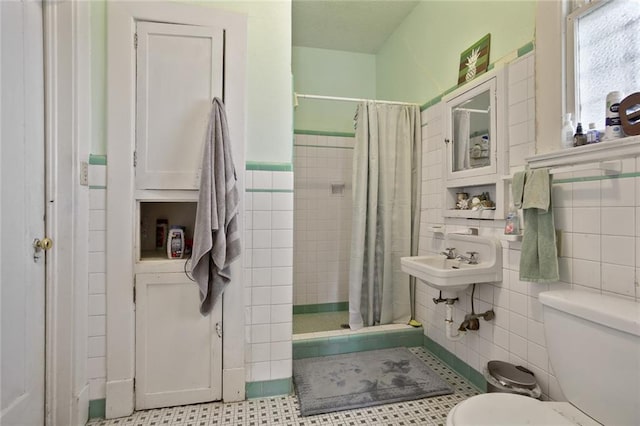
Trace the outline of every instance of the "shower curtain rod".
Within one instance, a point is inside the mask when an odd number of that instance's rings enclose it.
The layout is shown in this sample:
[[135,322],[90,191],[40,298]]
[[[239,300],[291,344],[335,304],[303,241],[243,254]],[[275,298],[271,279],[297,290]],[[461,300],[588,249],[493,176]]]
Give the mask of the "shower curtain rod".
[[316,95],[302,94],[294,93],[296,100],[296,104],[298,98],[316,99],[323,100],[343,101],[348,102],[364,102],[368,101],[380,103],[400,105],[419,105],[415,103],[411,103],[394,101],[376,100],[368,99],[352,98],[342,97],[326,96]]

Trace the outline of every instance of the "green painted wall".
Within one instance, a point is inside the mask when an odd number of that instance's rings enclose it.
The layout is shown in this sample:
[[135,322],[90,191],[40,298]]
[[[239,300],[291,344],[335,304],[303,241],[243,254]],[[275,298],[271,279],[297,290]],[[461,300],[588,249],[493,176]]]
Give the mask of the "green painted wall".
[[535,1],[512,0],[508,1],[429,1],[425,0],[418,5],[386,42],[377,54],[377,80],[376,93],[379,99],[400,100],[422,104],[441,94],[457,84],[457,72],[461,53],[487,33],[491,33],[491,44],[490,59],[491,63],[527,44],[534,39],[535,21]]
[[[266,162],[290,162],[292,157],[291,28],[291,0],[263,1],[225,1],[210,0],[196,2],[200,5],[215,7],[248,15],[248,60],[247,81],[246,160]],[[91,150],[93,154],[102,155],[106,153],[105,121],[106,19],[105,0],[94,0],[91,7],[92,41],[92,85],[93,109],[92,114],[94,130]]]
[[[294,78],[294,88],[297,93],[331,96],[363,98],[376,98],[376,55],[313,48],[293,47],[292,56],[292,67]],[[294,129],[353,133],[353,118],[355,111],[356,103],[320,100],[298,99],[299,104],[294,111]]]

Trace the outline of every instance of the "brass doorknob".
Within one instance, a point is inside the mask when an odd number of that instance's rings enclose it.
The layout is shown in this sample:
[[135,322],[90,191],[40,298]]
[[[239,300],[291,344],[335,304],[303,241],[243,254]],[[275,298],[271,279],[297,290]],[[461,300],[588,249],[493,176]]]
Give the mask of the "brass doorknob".
[[37,239],[34,240],[34,247],[38,249],[47,250],[51,249],[53,245],[53,241],[49,238],[46,237],[42,239],[41,240]]

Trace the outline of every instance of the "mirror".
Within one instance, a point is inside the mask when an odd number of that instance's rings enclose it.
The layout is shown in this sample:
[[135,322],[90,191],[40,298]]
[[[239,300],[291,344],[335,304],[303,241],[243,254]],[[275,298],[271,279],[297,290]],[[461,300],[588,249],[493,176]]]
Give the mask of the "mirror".
[[488,89],[451,107],[452,139],[452,171],[455,172],[490,166],[491,162],[492,143],[491,132],[491,94]]

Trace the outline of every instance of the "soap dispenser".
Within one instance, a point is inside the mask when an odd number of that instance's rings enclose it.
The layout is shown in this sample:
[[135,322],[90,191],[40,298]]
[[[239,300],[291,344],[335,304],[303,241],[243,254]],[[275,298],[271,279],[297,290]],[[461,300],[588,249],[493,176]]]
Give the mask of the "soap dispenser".
[[574,129],[571,118],[572,114],[568,112],[565,116],[562,131],[562,148],[570,148],[574,146]]

